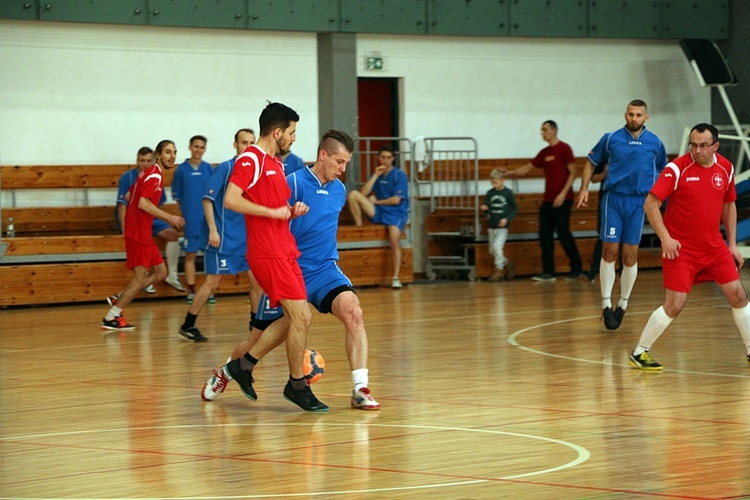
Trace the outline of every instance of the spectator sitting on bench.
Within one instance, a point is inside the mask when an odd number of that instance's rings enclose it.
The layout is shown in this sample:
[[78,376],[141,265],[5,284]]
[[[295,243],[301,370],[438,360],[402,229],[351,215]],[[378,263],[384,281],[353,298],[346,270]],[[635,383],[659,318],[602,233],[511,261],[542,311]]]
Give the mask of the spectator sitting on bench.
[[393,149],[390,145],[385,145],[378,151],[378,158],[379,164],[371,178],[363,185],[359,191],[350,191],[347,197],[348,205],[356,225],[361,226],[363,222],[362,216],[363,212],[373,223],[385,225],[388,230],[393,266],[392,288],[403,288],[399,278],[401,262],[401,235],[409,216],[408,181],[406,174],[393,166],[395,155]]

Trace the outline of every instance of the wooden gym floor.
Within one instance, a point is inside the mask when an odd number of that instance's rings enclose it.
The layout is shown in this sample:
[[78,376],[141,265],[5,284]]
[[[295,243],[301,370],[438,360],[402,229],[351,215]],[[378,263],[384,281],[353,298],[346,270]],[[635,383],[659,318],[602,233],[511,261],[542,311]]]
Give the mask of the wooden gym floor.
[[665,365],[664,373],[648,373],[629,368],[626,359],[651,311],[662,302],[660,271],[642,271],[622,327],[616,333],[606,332],[599,319],[599,286],[583,280],[536,284],[525,278],[507,283],[442,282],[414,284],[396,292],[387,288],[360,289],[370,343],[370,386],[383,408],[376,413],[349,409],[351,385],[341,326],[330,316],[315,315],[307,344],[324,354],[328,372],[313,390],[332,410],[323,414],[306,414],[280,396],[287,376],[285,354],[281,348],[264,358],[255,375],[259,401],[248,401],[233,383],[214,403],[203,403],[198,395],[203,383],[246,335],[249,308],[245,296],[221,296],[217,305],[207,306],[197,323],[210,342],[192,345],[176,335],[188,306],[176,299],[135,303],[125,317],[139,327],[132,333],[103,333],[98,326],[107,304],[0,310],[0,496],[19,498],[449,498],[750,498],[750,367],[728,306],[714,284],[696,286],[686,309],[654,347],[652,356]]

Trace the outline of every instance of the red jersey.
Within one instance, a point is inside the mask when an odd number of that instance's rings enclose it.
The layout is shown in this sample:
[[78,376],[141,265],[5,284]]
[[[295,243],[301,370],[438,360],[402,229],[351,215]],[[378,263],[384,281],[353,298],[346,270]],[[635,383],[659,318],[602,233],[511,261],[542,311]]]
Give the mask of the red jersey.
[[[291,196],[291,191],[286,181],[282,162],[274,156],[269,155],[256,145],[250,145],[237,158],[229,181],[243,190],[243,197],[256,204],[272,208],[286,206]],[[296,259],[300,254],[297,248],[296,242],[289,229],[289,221],[245,214],[246,229],[248,242],[247,259],[278,258],[289,258]]]
[[[568,179],[569,174],[568,165],[575,162],[575,158],[571,147],[566,143],[560,141],[554,146],[549,146],[541,150],[538,154],[531,162],[535,167],[544,169],[545,181],[545,188],[543,201],[552,203],[560,192],[562,191]],[[570,188],[566,196],[566,200],[574,199],[574,195],[572,187]]]
[[736,198],[734,178],[734,168],[731,162],[719,154],[714,154],[714,164],[707,168],[695,163],[690,152],[669,163],[659,177],[650,192],[662,201],[669,199],[664,217],[664,223],[672,238],[678,240],[682,246],[680,251],[694,255],[701,255],[726,246],[720,231],[723,204],[734,202]]
[[147,243],[152,242],[152,227],[154,216],[137,207],[141,198],[147,198],[157,207],[162,196],[163,188],[163,184],[162,171],[158,164],[154,164],[139,173],[134,184],[130,188],[130,199],[128,203],[125,218],[125,227],[124,236],[142,243]]

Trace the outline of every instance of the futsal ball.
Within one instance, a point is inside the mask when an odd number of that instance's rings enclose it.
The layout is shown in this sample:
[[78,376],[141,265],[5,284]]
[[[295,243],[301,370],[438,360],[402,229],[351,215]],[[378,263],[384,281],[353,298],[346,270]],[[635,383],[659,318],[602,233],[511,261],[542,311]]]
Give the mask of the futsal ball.
[[308,384],[312,384],[321,379],[325,371],[325,361],[322,355],[314,350],[306,349],[304,354],[303,371],[304,376]]

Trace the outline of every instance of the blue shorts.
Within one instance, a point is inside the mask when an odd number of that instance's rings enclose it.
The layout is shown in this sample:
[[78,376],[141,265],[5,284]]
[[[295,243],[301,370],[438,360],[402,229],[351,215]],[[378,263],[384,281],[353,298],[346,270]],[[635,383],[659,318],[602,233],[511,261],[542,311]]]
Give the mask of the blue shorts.
[[402,232],[408,220],[408,213],[395,213],[383,210],[379,205],[375,205],[375,214],[371,222],[388,226],[397,226]]
[[607,191],[601,204],[601,226],[600,239],[606,243],[622,243],[632,245],[639,245],[641,240],[645,217],[645,212],[643,207],[645,198],[640,195],[626,195]]
[[185,252],[190,253],[196,253],[202,249],[200,233],[197,233],[193,235],[189,235],[186,233],[184,237],[183,246]]
[[281,306],[271,307],[270,299],[264,292],[260,298],[258,307],[255,316],[256,320],[264,322],[270,322],[283,317],[283,311]]
[[160,219],[155,217],[153,223],[152,228],[152,232],[153,236],[157,236],[160,232],[171,227],[168,223]]
[[212,275],[226,275],[224,274],[234,275],[244,271],[248,271],[249,267],[245,255],[226,255],[213,251],[209,248],[204,251],[204,259],[205,273]]
[[[327,261],[323,266],[307,272],[303,271],[309,302],[320,312],[325,314],[331,312],[332,303],[336,296],[345,291],[355,291],[349,279],[340,269],[335,261]],[[256,315],[257,320],[267,320],[276,319],[283,316],[281,307],[272,308],[268,297],[265,293],[261,296]]]
[[[312,270],[303,269],[303,273],[309,302],[321,313],[329,313],[333,299],[340,293],[346,289],[353,290],[352,283],[339,267],[336,261],[329,260],[322,266]],[[338,292],[333,296],[328,296],[334,291]]]

